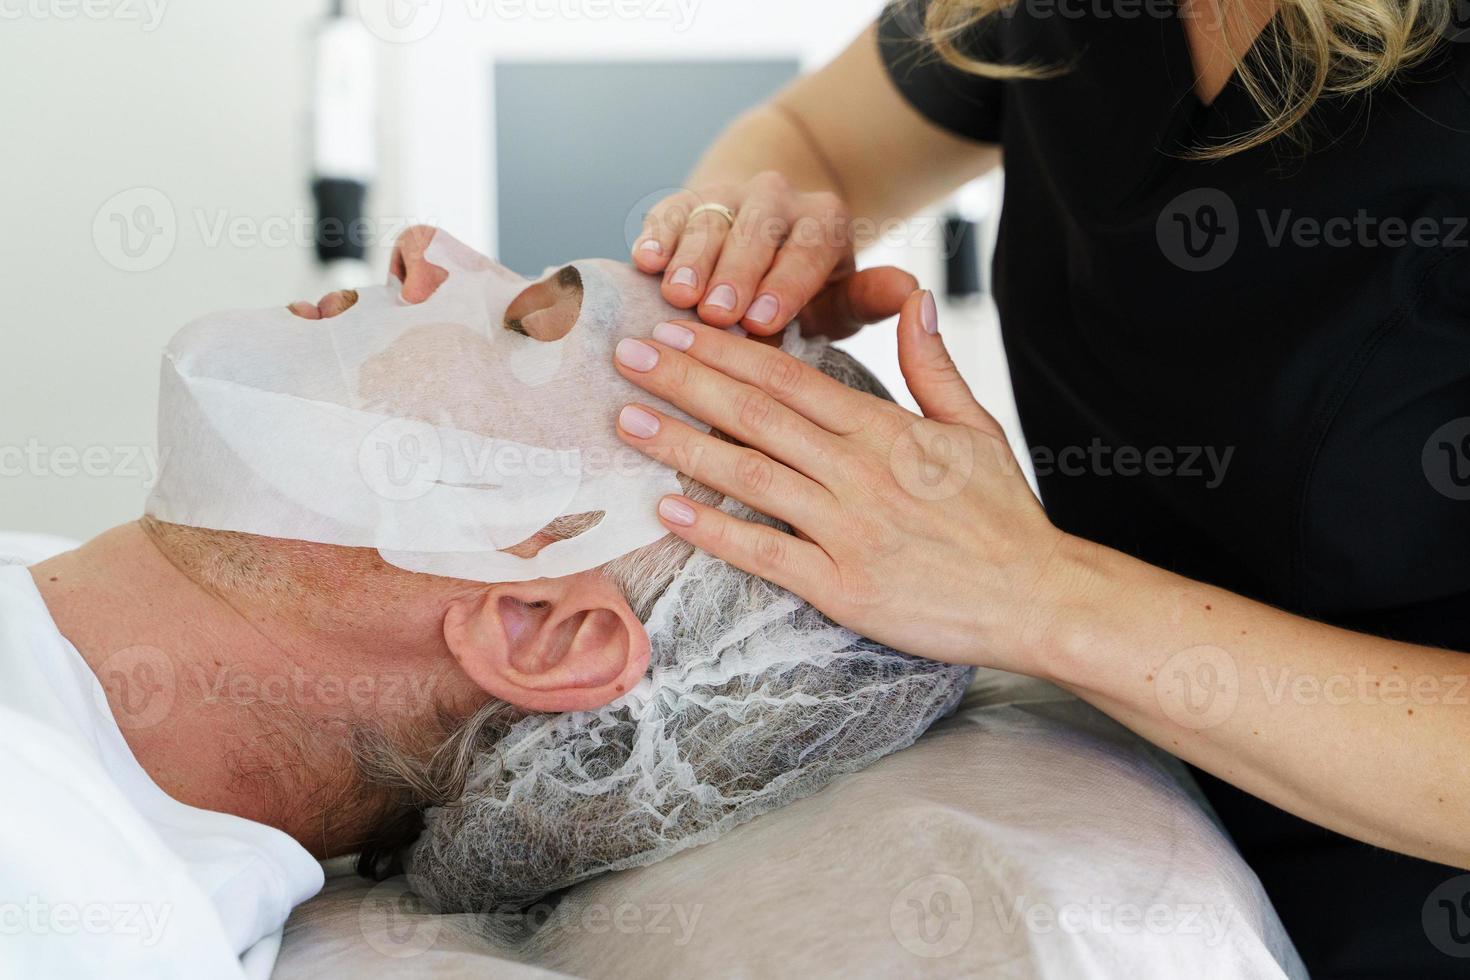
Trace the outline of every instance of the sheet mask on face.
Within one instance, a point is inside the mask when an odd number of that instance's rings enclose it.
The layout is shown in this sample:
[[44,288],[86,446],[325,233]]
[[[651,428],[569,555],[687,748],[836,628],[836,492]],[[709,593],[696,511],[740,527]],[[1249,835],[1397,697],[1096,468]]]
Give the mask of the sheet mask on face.
[[[681,492],[675,472],[622,445],[613,422],[622,405],[650,397],[621,378],[612,366],[612,350],[622,337],[642,334],[680,311],[662,301],[657,280],[610,260],[576,261],[565,276],[581,285],[580,311],[572,328],[557,339],[535,339],[506,322],[506,313],[531,284],[438,230],[424,256],[449,275],[424,303],[407,304],[393,285],[359,290],[357,304],[334,318],[308,322],[281,308],[204,316],[178,333],[166,350],[160,396],[161,473],[145,509],[151,516],[176,524],[353,547],[376,547],[386,562],[407,570],[488,583],[563,576],[594,568],[664,537],[654,509],[662,494]],[[604,517],[589,529],[523,558],[507,552],[561,516],[598,513]],[[679,419],[688,417],[655,400],[652,404]]]

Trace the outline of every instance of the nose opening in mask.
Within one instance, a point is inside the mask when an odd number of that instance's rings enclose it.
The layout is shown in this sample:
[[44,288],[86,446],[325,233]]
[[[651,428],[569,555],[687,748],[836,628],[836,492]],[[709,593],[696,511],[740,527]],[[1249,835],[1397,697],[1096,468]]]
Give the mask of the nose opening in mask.
[[584,288],[581,274],[575,266],[567,265],[551,276],[531,284],[516,297],[506,309],[503,322],[505,329],[544,342],[560,340],[570,332],[580,316],[584,297]]

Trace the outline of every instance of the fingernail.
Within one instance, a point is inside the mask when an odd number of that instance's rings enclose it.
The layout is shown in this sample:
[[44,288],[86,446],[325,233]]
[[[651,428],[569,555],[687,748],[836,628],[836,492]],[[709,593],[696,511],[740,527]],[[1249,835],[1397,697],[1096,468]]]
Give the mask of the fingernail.
[[658,353],[656,349],[638,340],[631,338],[625,338],[619,342],[615,350],[616,359],[625,366],[635,371],[644,372],[651,370],[658,362]]
[[704,305],[714,308],[728,311],[733,309],[737,300],[737,295],[734,289],[728,284],[720,284],[705,298]]
[[932,291],[925,290],[921,301],[920,318],[921,324],[926,333],[934,335],[938,333],[939,327],[936,303]]
[[694,287],[697,286],[697,276],[695,272],[692,268],[685,266],[676,270],[670,280],[670,285]]
[[307,317],[312,310],[312,304],[305,301],[298,301],[292,303],[287,307],[289,311],[298,316]]
[[650,438],[657,434],[660,427],[658,419],[650,413],[638,407],[630,405],[622,409],[619,416],[619,424],[622,429],[630,434],[640,438]]
[[695,337],[692,331],[685,327],[671,322],[665,322],[657,325],[652,333],[652,338],[666,345],[680,351],[686,351],[692,346]]
[[746,313],[746,317],[756,323],[767,324],[771,322],[779,311],[779,300],[772,294],[767,293],[759,296],[752,304]]
[[695,510],[682,497],[670,496],[662,499],[658,506],[658,511],[661,516],[670,523],[685,527],[692,526],[695,521]]
[[638,247],[638,251],[644,251],[659,255],[663,254],[663,248],[661,243],[654,239],[645,239]]

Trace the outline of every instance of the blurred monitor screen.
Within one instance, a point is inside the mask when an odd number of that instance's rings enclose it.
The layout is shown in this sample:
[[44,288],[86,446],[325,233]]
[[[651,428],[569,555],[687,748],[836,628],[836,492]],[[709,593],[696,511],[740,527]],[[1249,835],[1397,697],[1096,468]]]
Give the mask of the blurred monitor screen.
[[497,62],[494,67],[495,158],[497,189],[492,225],[497,229],[500,262],[530,277],[572,257],[626,258],[644,213],[658,198],[679,186],[710,141],[736,116],[768,98],[799,72],[797,60],[760,61],[558,62]]

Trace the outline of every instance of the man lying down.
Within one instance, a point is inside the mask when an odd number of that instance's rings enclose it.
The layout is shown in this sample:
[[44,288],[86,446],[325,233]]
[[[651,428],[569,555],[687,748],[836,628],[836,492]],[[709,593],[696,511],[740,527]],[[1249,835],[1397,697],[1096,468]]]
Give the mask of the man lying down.
[[[505,913],[606,870],[651,863],[797,798],[907,745],[958,702],[970,672],[898,654],[837,627],[797,599],[663,534],[653,504],[682,479],[616,441],[614,411],[635,394],[611,367],[612,345],[679,313],[662,302],[656,280],[610,260],[579,261],[531,284],[443,234],[416,228],[398,244],[392,286],[335,295],[319,306],[206,316],[178,333],[165,354],[160,397],[160,476],[142,519],[28,568],[0,568],[1,724],[16,733],[36,718],[52,728],[3,766],[50,802],[14,818],[40,835],[57,819],[84,844],[70,861],[11,864],[7,884],[99,903],[140,902],[174,910],[147,945],[115,930],[80,945],[41,930],[29,964],[106,961],[111,976],[162,955],[189,965],[267,970],[286,914],[321,886],[318,858],[360,851],[368,873],[406,869],[414,888],[442,910]],[[878,391],[877,382],[844,353],[790,333],[786,349],[849,384]],[[712,490],[686,484],[687,493],[717,502]]]

